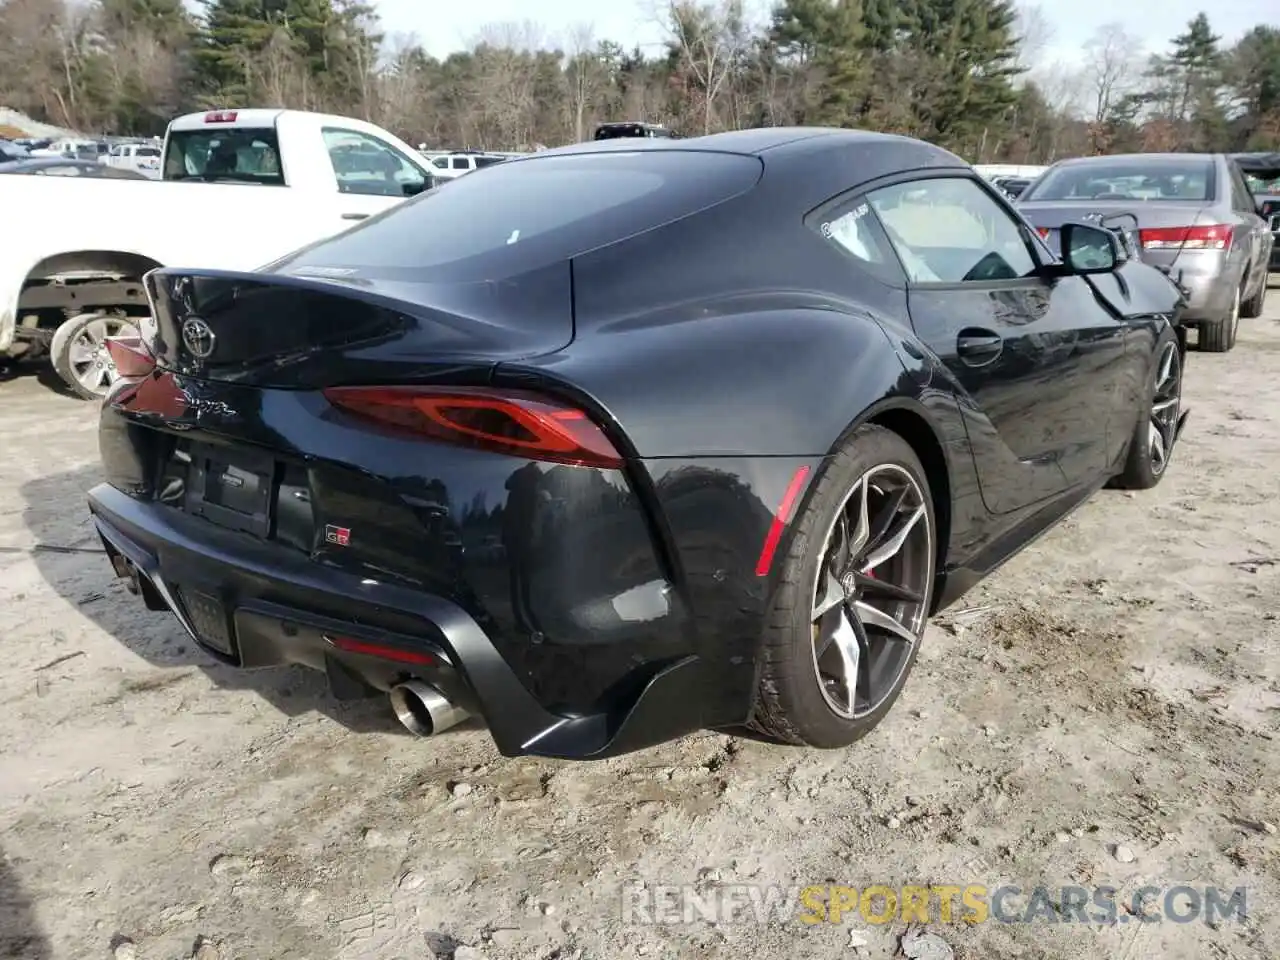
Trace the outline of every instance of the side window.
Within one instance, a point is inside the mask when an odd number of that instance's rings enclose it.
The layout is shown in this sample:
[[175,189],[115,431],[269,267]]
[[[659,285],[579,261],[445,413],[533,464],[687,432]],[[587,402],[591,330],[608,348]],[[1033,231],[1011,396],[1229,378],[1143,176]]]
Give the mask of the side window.
[[426,189],[427,175],[398,151],[375,137],[354,131],[325,127],[322,133],[340,193],[400,197],[416,195]]
[[895,248],[910,281],[917,283],[977,282],[1016,279],[1031,276],[1038,268],[1028,246],[1025,227],[973,180],[958,177],[915,180],[886,187],[868,194],[868,199]]
[[1241,213],[1256,213],[1256,204],[1240,169],[1234,162],[1228,163],[1229,176],[1231,183],[1232,203],[1235,210]]
[[878,278],[890,283],[901,285],[903,276],[890,246],[865,197],[859,197],[827,211],[814,219],[812,226],[828,241],[856,260],[869,272]]
[[431,161],[433,166],[439,169],[448,169],[449,157],[437,157]]
[[453,157],[451,161],[451,168],[457,170],[465,170],[470,169],[470,158],[466,157]]

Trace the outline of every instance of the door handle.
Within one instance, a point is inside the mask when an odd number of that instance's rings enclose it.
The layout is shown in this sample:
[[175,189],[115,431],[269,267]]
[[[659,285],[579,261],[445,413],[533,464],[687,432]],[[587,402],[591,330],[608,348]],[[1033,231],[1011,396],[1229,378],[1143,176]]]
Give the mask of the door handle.
[[969,365],[978,366],[992,362],[1001,354],[1003,347],[1003,339],[990,331],[978,329],[967,329],[961,331],[957,339],[957,353],[961,360]]
[[365,219],[370,215],[366,213],[351,212],[341,214],[342,219],[347,220],[360,220]]

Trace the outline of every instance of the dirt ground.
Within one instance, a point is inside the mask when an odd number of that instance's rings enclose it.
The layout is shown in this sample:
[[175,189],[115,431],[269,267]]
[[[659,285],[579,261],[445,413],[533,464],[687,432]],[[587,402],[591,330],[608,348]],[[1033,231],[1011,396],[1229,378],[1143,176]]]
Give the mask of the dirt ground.
[[25,958],[309,958],[527,958],[893,956],[903,924],[704,923],[656,926],[623,923],[621,891],[626,884],[843,884],[1066,885],[1247,887],[1247,918],[1212,923],[936,923],[930,926],[962,959],[1218,960],[1280,957],[1280,702],[1280,290],[1266,319],[1243,322],[1239,346],[1227,356],[1190,354],[1186,398],[1193,415],[1166,482],[1148,495],[1105,491],[931,626],[920,662],[899,704],[877,733],[847,751],[809,752],[711,733],[596,765],[501,759],[483,730],[466,727],[426,741],[402,733],[382,698],[346,708],[327,699],[320,678],[295,669],[238,674],[200,655],[168,614],[149,614],[113,580],[88,522],[82,494],[96,480],[95,411],[26,377],[0,384],[0,852],[0,955]]

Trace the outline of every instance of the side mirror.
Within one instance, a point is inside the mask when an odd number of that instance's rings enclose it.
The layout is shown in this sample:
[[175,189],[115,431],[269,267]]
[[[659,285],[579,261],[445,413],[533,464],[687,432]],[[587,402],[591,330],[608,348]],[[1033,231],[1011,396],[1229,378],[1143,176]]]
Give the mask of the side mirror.
[[1113,232],[1103,228],[1081,223],[1066,223],[1061,228],[1061,256],[1071,274],[1082,275],[1105,273],[1114,271],[1121,259],[1119,240]]

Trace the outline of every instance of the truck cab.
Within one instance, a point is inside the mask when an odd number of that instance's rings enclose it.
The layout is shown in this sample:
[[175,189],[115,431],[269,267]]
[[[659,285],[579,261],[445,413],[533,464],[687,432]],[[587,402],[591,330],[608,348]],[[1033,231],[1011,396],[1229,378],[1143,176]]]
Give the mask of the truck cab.
[[291,110],[251,109],[200,112],[177,118],[169,125],[164,145],[160,174],[165,181],[253,184],[268,188],[288,188],[349,196],[350,220],[377,212],[394,202],[422,193],[435,185],[435,178],[421,154],[378,127],[352,118]]

